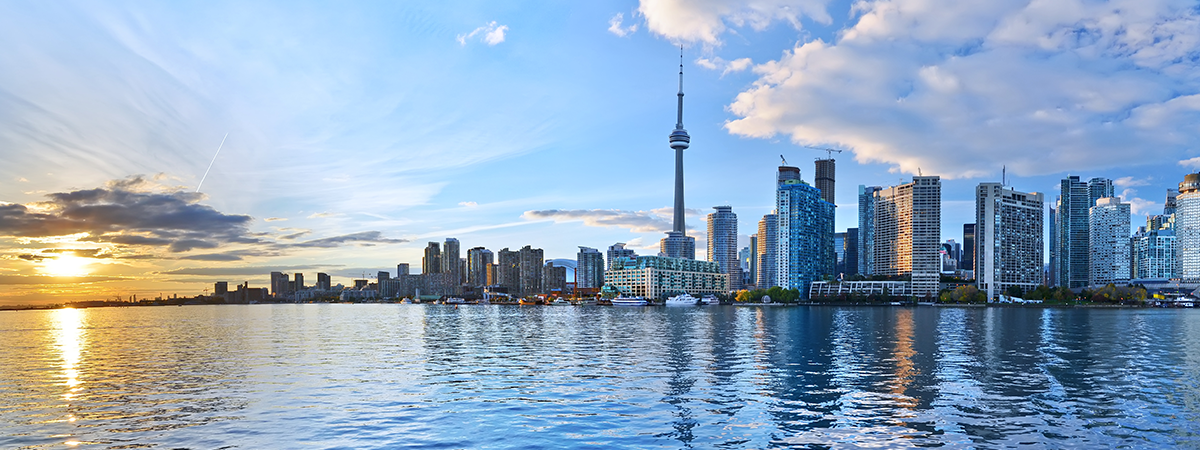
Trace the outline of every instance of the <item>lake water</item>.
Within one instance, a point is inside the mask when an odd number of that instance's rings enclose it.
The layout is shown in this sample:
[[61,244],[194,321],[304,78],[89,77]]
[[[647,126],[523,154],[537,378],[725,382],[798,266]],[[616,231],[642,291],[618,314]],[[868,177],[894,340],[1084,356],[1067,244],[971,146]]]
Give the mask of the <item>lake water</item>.
[[1002,448],[1151,448],[1200,446],[1200,311],[1135,309],[754,307],[658,308],[387,305],[229,305],[0,312],[0,448],[750,448]]

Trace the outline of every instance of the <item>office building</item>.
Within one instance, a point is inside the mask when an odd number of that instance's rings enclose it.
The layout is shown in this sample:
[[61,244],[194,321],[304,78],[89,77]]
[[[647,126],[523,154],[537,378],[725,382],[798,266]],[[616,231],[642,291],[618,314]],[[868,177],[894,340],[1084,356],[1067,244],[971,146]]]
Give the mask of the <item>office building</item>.
[[778,214],[766,214],[759,222],[758,227],[757,253],[758,259],[757,268],[756,289],[766,289],[776,286],[777,276],[776,254],[778,243]]
[[1058,255],[1059,247],[1056,243],[1060,242],[1058,234],[1059,230],[1057,225],[1058,221],[1057,213],[1056,209],[1061,200],[1056,196],[1055,200],[1048,209],[1047,219],[1048,225],[1048,244],[1049,258],[1048,267],[1046,271],[1046,285],[1053,287],[1059,285],[1058,278],[1058,265],[1059,257]]
[[749,273],[747,279],[747,284],[752,285],[756,285],[758,278],[758,264],[759,260],[758,255],[758,234],[756,233],[750,236],[750,248],[749,246],[750,255],[748,263],[749,269]]
[[667,233],[667,237],[663,238],[660,243],[660,251],[665,257],[695,259],[695,239],[686,235],[685,214],[683,164],[683,151],[690,147],[690,137],[684,128],[683,121],[683,65],[681,60],[679,76],[679,91],[677,95],[677,122],[675,128],[669,136],[670,147],[675,151],[675,194],[673,210],[673,230]]
[[436,242],[428,242],[424,251],[424,255],[422,259],[422,274],[441,273],[442,269],[442,259],[441,255],[440,244]]
[[721,268],[721,272],[729,276],[729,290],[741,290],[742,282],[742,274],[737,253],[737,217],[730,206],[717,206],[713,208],[715,212],[709,214],[707,218],[707,261],[716,262]]
[[602,287],[605,268],[605,263],[603,255],[597,249],[581,246],[577,255],[576,279],[575,280],[577,288],[598,288]]
[[214,285],[214,296],[218,296],[224,298],[228,293],[228,282],[224,281],[220,282],[216,282]]
[[617,243],[607,248],[607,269],[611,270],[613,267],[613,262],[619,258],[627,258],[632,259],[638,256],[632,249],[627,249],[625,243]]
[[397,266],[397,278],[408,275],[410,275],[410,265],[407,263],[398,263]]
[[835,160],[831,158],[827,159],[817,159],[815,162],[815,175],[814,180],[816,187],[821,192],[821,198],[830,203],[836,205],[835,196]]
[[911,277],[913,295],[919,297],[936,298],[939,290],[940,270],[940,178],[936,176],[917,176],[909,183],[884,189],[877,192],[874,212],[873,275]]
[[878,186],[870,186],[858,185],[858,219],[859,223],[858,232],[858,248],[859,262],[858,273],[865,275],[870,275],[874,274],[873,253],[874,231],[874,214],[875,196],[882,188]]
[[849,228],[846,232],[844,247],[843,251],[845,256],[844,270],[843,274],[848,276],[859,274],[860,261],[859,250],[860,246],[858,241],[860,234],[858,228]]
[[1090,205],[1094,206],[1100,198],[1106,198],[1115,197],[1115,190],[1113,181],[1109,179],[1097,177],[1089,180],[1087,184],[1088,188]]
[[845,257],[845,243],[847,238],[848,232],[834,232],[833,237],[834,257],[835,261],[833,274],[839,276],[845,273],[845,266],[846,262]]
[[467,285],[474,287],[481,287],[487,285],[487,267],[493,263],[493,252],[483,247],[476,247],[468,250],[467,255]]
[[[325,290],[327,291],[332,289],[331,279],[329,275],[325,273],[317,273],[317,280],[316,289],[321,290]],[[407,268],[407,265],[404,266]]]
[[287,295],[289,290],[289,283],[290,281],[288,275],[280,272],[271,272],[270,275],[271,291],[271,295],[277,297],[282,297]]
[[605,273],[605,285],[614,287],[624,295],[644,297],[650,299],[661,299],[684,292],[697,297],[707,294],[723,294],[728,292],[727,275],[720,272],[719,264],[714,262],[654,256],[640,256],[633,259],[619,259],[610,270]]
[[518,291],[522,294],[533,294],[542,293],[543,269],[544,260],[542,249],[536,249],[527,245],[519,250],[519,274],[520,284]]
[[962,253],[960,259],[960,269],[966,271],[972,271],[972,277],[975,269],[974,262],[976,253],[975,248],[976,239],[975,235],[976,223],[963,224],[963,236]]
[[1090,255],[1089,286],[1101,287],[1110,283],[1127,284],[1131,277],[1130,268],[1130,204],[1120,202],[1120,198],[1104,197],[1097,200],[1096,205],[1089,209],[1089,249]]
[[1014,286],[1027,293],[1044,283],[1043,262],[1044,199],[1043,194],[1016,191],[999,183],[980,183],[976,189],[976,220],[974,232],[975,276],[978,289],[993,298],[1005,293]]
[[293,276],[294,284],[294,288],[293,292],[305,289],[304,281],[304,277],[302,273],[295,273]]
[[835,205],[822,199],[820,190],[801,180],[799,168],[781,165],[778,169],[776,199],[776,211],[778,223],[775,262],[776,278],[775,285],[790,289],[799,289],[803,297],[808,295],[810,283],[833,275],[835,260],[833,241]]
[[1050,269],[1056,271],[1055,280],[1059,286],[1065,286],[1071,288],[1081,288],[1089,285],[1091,265],[1089,261],[1089,211],[1099,198],[1114,197],[1114,186],[1111,180],[1104,178],[1093,178],[1084,183],[1077,175],[1061,180],[1059,197],[1054,205],[1056,228],[1053,234],[1056,241],[1051,244],[1057,246],[1054,252],[1055,266]]

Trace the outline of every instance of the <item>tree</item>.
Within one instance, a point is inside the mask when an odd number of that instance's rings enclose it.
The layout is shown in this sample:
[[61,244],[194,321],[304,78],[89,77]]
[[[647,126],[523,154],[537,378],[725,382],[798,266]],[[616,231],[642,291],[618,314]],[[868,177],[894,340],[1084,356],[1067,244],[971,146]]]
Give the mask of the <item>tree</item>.
[[751,294],[751,291],[747,290],[739,290],[736,295],[736,302],[750,302],[754,300]]
[[1023,298],[1024,293],[1022,288],[1019,286],[1013,285],[1006,288],[1006,294],[1010,297]]

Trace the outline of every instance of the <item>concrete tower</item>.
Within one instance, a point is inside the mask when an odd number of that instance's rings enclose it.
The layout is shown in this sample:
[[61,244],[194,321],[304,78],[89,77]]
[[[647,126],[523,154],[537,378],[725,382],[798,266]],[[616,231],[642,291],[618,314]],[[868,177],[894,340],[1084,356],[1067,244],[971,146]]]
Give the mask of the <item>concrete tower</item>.
[[681,61],[679,75],[679,91],[677,95],[677,121],[675,129],[669,136],[670,147],[675,150],[675,183],[673,229],[660,243],[662,255],[669,257],[695,259],[695,242],[694,238],[686,236],[683,170],[683,151],[690,146],[690,137],[683,125],[683,55],[681,46]]

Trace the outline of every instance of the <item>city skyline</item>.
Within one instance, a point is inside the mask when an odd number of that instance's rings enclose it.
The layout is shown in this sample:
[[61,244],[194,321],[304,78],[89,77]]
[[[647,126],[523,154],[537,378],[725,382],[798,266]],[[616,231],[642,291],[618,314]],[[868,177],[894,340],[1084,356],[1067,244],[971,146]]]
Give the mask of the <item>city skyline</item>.
[[[856,185],[896,186],[921,173],[942,176],[941,240],[961,238],[962,224],[974,222],[974,187],[1008,171],[1008,185],[1052,199],[1066,175],[1112,178],[1118,196],[1131,205],[1133,227],[1162,210],[1165,193],[1198,166],[1195,96],[1200,85],[1184,76],[1198,50],[1185,41],[1198,31],[1156,27],[1144,43],[1097,24],[1104,7],[1062,12],[956,4],[946,10],[888,9],[883,3],[781,2],[792,9],[760,10],[732,1],[727,8],[704,8],[649,1],[529,8],[472,2],[446,6],[397,5],[350,10],[265,4],[230,15],[231,5],[8,4],[0,37],[11,51],[1,56],[0,91],[13,100],[0,129],[1,180],[4,304],[165,292],[198,292],[218,281],[266,286],[271,271],[331,274],[337,283],[403,263],[418,264],[426,242],[457,238],[467,248],[543,247],[547,260],[573,257],[581,246],[604,248],[621,241],[642,255],[655,255],[662,233],[671,229],[672,152],[661,144],[676,109],[677,44],[683,44],[688,81],[688,130],[694,140],[687,156],[688,235],[706,248],[704,215],[712,206],[729,205],[738,213],[739,250],[773,207],[773,175],[781,152],[814,183],[813,163],[827,153],[802,146],[839,148],[835,232],[858,226]],[[1145,14],[1117,16],[1125,27],[1186,23],[1196,12],[1153,3],[1139,6]],[[1095,43],[1069,42],[1061,36],[1078,22],[1096,34]],[[934,31],[927,27],[956,14],[969,18]],[[1010,81],[985,73],[1003,64]],[[901,50],[889,55],[885,42],[894,37]],[[782,83],[792,73],[804,74],[804,82]],[[855,78],[866,81],[856,88],[837,80]],[[923,23],[926,35],[905,29]],[[966,112],[970,100],[986,106]]]

